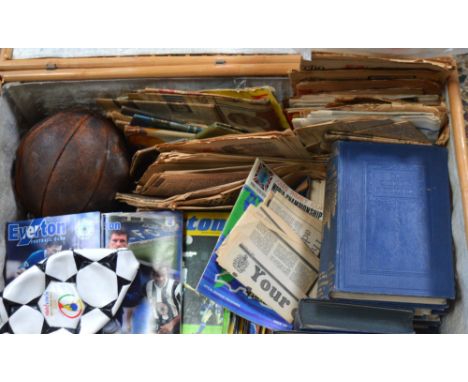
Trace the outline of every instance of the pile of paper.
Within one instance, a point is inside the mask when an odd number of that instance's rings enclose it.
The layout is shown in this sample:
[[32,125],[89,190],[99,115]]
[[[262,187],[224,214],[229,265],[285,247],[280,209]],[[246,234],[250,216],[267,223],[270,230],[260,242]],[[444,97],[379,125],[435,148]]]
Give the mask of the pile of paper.
[[251,289],[252,293],[273,309],[282,317],[290,323],[293,319],[293,310],[297,308],[296,302],[312,293],[313,288],[317,281],[319,266],[319,261],[318,257],[285,222],[262,203],[259,207],[250,206],[218,251],[217,263],[228,271],[244,285]]
[[[312,198],[306,198],[294,191],[261,160],[257,158],[245,183],[205,270],[197,288],[200,292],[232,311],[261,325],[274,329],[288,329],[293,319],[293,313],[300,299],[316,295],[316,283],[318,276],[319,258],[322,236],[323,196],[323,182],[315,183]],[[228,272],[235,280],[226,282],[221,288],[218,283],[224,272]]]
[[443,85],[453,64],[445,60],[424,60],[369,58],[364,59],[358,56],[327,53],[316,53],[311,62],[304,62],[301,71],[291,72],[290,77],[295,96],[289,100],[288,116],[302,142],[311,153],[329,152],[330,144],[337,140],[354,140],[393,143],[405,143],[429,145],[434,144],[445,144],[448,138],[447,121],[447,111],[442,99]]
[[104,108],[106,116],[112,119],[116,126],[122,130],[130,143],[139,147],[149,147],[153,145],[183,139],[203,138],[223,135],[288,129],[289,125],[271,87],[259,87],[239,89],[214,89],[195,91],[185,91],[170,89],[161,89],[147,88],[128,93],[114,99],[98,98],[97,103]]
[[140,209],[195,209],[199,208],[220,209],[229,209],[233,204],[248,175],[257,156],[261,156],[288,185],[300,190],[306,190],[312,179],[324,179],[328,155],[313,155],[306,150],[296,135],[290,129],[283,132],[270,132],[234,135],[212,138],[157,145],[152,149],[146,149],[136,153],[133,159],[131,174],[140,176],[133,194],[118,194],[117,199]]

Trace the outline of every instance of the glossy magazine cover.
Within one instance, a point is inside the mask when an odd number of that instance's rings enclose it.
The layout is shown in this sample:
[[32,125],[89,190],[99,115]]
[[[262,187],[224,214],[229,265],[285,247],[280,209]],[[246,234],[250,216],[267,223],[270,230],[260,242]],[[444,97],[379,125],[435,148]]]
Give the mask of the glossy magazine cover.
[[220,234],[225,226],[226,220],[229,216],[229,213],[217,212],[189,212],[185,214],[185,234],[184,269],[184,280],[182,330],[182,334],[219,334],[226,333],[229,322],[230,314],[220,305],[199,293],[195,289],[209,259]]
[[5,232],[6,250],[6,265],[3,273],[7,284],[27,269],[58,252],[70,249],[100,248],[100,212],[95,212],[48,217],[44,217],[7,223]]
[[102,236],[104,246],[108,248],[128,248],[133,252],[140,263],[139,271],[123,302],[121,311],[116,315],[117,323],[121,328],[115,328],[115,333],[152,333],[167,334],[180,332],[182,287],[181,282],[183,219],[182,213],[170,211],[158,211],[154,212],[116,213],[102,214]]

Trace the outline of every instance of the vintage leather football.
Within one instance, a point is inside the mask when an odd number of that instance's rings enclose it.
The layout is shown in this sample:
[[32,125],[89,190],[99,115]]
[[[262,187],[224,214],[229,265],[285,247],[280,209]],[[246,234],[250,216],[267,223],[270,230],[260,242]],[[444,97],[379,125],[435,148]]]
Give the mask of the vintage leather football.
[[15,187],[18,198],[26,210],[36,216],[47,216],[98,210],[104,211],[110,209],[116,192],[127,190],[129,182],[129,164],[128,157],[122,137],[110,122],[96,115],[80,111],[60,112],[36,124],[23,138],[17,151],[15,171]]

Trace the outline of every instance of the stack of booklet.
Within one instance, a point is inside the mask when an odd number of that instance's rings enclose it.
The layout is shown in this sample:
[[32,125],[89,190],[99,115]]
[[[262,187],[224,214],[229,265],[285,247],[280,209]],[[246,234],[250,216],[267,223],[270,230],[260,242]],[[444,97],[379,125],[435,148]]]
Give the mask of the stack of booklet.
[[297,135],[310,152],[329,152],[331,143],[337,140],[350,140],[428,145],[436,143],[442,145],[447,142],[448,136],[446,107],[442,99],[445,81],[453,64],[445,59],[421,60],[404,60],[361,57],[352,55],[337,55],[329,53],[316,53],[311,62],[303,62],[301,71],[293,71],[290,76],[294,96],[289,101],[290,108],[286,111]]

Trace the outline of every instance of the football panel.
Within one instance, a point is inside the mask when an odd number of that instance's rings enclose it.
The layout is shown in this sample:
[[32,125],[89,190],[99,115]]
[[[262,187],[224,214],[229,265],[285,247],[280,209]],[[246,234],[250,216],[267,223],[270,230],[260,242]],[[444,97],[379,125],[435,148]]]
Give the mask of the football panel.
[[92,334],[97,332],[104,327],[104,325],[110,320],[107,316],[98,309],[95,309],[81,316],[80,330],[79,334]]
[[50,334],[73,334],[73,333],[66,329],[62,328],[59,329],[51,332]]
[[16,311],[9,319],[9,324],[15,334],[40,334],[42,330],[44,319],[43,315],[37,310],[25,305]]
[[34,266],[24,272],[6,286],[3,293],[3,297],[15,303],[26,304],[32,300],[42,295],[45,289],[46,279],[45,275],[38,267]]
[[78,271],[76,279],[77,290],[79,295],[85,303],[98,308],[104,307],[118,298],[118,291],[117,278],[116,274],[98,263],[93,263]]
[[38,305],[49,326],[56,328],[61,328],[76,329],[80,321],[80,317],[83,313],[85,306],[78,293],[75,285],[71,283],[59,282],[51,282],[47,287],[40,299]]
[[117,266],[116,271],[117,275],[126,279],[130,281],[133,281],[137,273],[139,267],[139,263],[135,256],[131,250],[119,250],[118,253]]
[[55,278],[61,281],[65,281],[71,277],[76,274],[77,270],[76,264],[74,260],[72,251],[63,251],[56,254],[48,258],[46,265],[45,272],[48,276]]
[[120,307],[127,292],[130,287],[130,285],[124,285],[121,289],[120,293],[111,311],[113,316],[115,316],[116,313]]
[[114,252],[109,255],[105,257],[98,261],[98,263],[104,266],[114,272],[116,271],[117,262],[118,256],[118,252]]
[[98,248],[95,249],[77,249],[76,248],[75,253],[79,254],[91,260],[92,261],[98,261],[116,251],[114,249]]
[[13,332],[8,322],[7,322],[2,326],[0,326],[0,334],[13,334]]
[[0,298],[0,329],[8,320],[8,316],[7,312],[3,303],[3,300],[1,296]]

